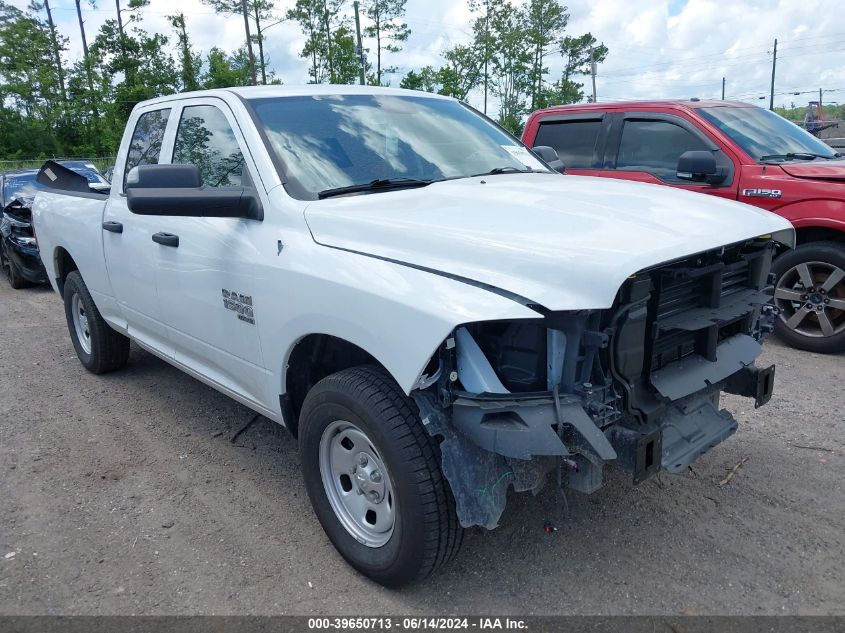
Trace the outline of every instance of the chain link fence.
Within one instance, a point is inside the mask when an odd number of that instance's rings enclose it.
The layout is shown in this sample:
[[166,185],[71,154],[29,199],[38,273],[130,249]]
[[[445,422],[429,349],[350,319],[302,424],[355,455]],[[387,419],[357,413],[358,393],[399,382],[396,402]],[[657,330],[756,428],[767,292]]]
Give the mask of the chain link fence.
[[82,161],[94,164],[100,171],[104,171],[108,168],[114,165],[115,156],[101,156],[97,157],[83,156],[78,157],[57,157],[53,158],[49,157],[26,159],[22,159],[0,160],[0,173],[3,173],[20,169],[37,169],[41,167],[45,161],[50,160],[62,161],[65,160]]

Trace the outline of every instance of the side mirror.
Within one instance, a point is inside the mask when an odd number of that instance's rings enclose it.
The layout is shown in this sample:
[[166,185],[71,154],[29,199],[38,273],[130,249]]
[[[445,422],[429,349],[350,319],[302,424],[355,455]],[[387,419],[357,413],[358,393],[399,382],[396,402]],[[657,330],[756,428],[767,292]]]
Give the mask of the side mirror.
[[565,165],[559,158],[557,151],[553,147],[539,145],[533,147],[532,150],[535,154],[552,168],[562,173],[565,173]]
[[230,217],[263,220],[263,209],[257,191],[252,187],[204,188],[202,184],[200,172],[196,165],[188,164],[169,165],[143,165],[135,167],[127,175],[125,189],[129,210],[140,215],[196,217]]
[[679,157],[676,175],[678,179],[686,180],[694,182],[705,182],[709,184],[720,184],[726,179],[727,173],[725,169],[717,166],[714,155],[711,151],[697,150],[699,151],[686,151]]

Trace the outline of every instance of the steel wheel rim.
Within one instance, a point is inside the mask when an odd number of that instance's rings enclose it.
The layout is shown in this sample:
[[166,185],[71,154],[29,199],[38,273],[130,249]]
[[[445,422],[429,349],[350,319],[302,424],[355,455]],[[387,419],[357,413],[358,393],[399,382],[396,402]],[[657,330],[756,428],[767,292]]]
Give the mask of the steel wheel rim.
[[72,298],[72,302],[71,309],[76,336],[83,351],[87,354],[91,354],[91,340],[88,317],[83,304],[78,293],[75,293]]
[[806,337],[821,338],[830,337],[845,331],[845,271],[832,263],[814,261],[800,263],[786,271],[778,280],[774,294],[776,304],[780,311],[779,319],[791,330]]
[[331,507],[344,529],[361,544],[373,548],[381,547],[390,540],[395,526],[396,510],[396,501],[390,476],[378,451],[363,431],[355,425],[347,421],[337,420],[328,425],[320,438],[319,463],[322,482]]

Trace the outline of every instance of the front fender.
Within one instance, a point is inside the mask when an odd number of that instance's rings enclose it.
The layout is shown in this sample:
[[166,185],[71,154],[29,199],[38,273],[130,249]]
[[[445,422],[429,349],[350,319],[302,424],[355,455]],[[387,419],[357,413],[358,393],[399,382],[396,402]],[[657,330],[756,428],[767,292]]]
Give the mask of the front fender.
[[[285,366],[296,343],[309,334],[327,334],[349,342],[369,353],[384,366],[405,393],[410,393],[433,353],[456,326],[468,322],[503,319],[538,318],[536,312],[508,298],[469,284],[395,263],[315,245],[315,256],[296,261],[320,263],[310,266],[294,264],[292,268],[274,270],[272,277],[273,290],[258,290],[256,296],[268,297],[261,313],[273,316],[258,321],[265,357],[273,348],[281,361],[273,380],[275,390],[284,385]],[[260,276],[269,283],[269,276]]]

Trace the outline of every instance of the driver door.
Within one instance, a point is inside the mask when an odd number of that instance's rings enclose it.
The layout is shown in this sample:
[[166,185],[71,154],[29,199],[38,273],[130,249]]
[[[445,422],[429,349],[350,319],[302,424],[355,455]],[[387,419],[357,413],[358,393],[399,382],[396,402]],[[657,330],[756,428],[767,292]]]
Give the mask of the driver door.
[[[162,315],[177,362],[207,377],[245,399],[259,404],[266,382],[256,322],[258,318],[267,318],[254,295],[254,272],[258,267],[256,242],[260,237],[262,221],[233,218],[160,216],[155,219],[157,231],[178,237],[167,244],[157,244],[155,253]],[[161,161],[176,164],[193,164],[199,167],[204,187],[235,187],[244,182],[261,182],[250,177],[255,168],[232,113],[222,99],[187,99],[174,115],[179,119],[171,153]],[[265,196],[259,183],[259,195]]]

